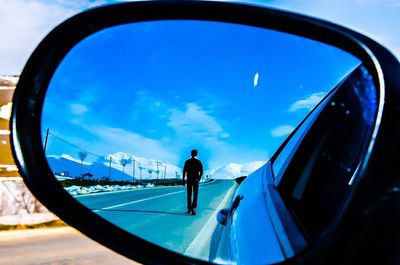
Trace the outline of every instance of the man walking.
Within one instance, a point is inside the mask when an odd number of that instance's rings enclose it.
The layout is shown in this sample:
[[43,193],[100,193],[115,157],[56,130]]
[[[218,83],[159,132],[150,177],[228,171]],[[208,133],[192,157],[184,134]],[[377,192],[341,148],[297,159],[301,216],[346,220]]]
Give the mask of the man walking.
[[[198,196],[199,182],[203,174],[203,166],[201,160],[197,159],[198,151],[195,149],[191,151],[191,158],[185,161],[183,172],[183,187],[185,184],[185,175],[187,178],[187,213],[191,213],[193,215],[197,214],[196,213],[197,202]],[[193,200],[192,197],[192,192],[193,194]]]

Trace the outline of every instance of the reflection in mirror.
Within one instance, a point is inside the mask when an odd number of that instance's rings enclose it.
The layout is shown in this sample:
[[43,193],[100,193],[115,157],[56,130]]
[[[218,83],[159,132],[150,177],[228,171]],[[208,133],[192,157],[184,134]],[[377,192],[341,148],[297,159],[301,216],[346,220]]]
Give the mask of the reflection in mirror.
[[[82,204],[105,219],[133,234],[171,250],[201,259],[222,263],[235,261],[235,256],[220,254],[234,244],[234,240],[226,237],[218,242],[211,242],[219,226],[236,225],[225,218],[225,224],[218,223],[217,218],[220,209],[223,213],[244,212],[243,207],[253,207],[246,197],[235,201],[237,188],[249,181],[254,173],[264,165],[293,130],[329,92],[361,63],[357,58],[337,48],[297,36],[266,29],[218,22],[170,20],[135,23],[105,29],[88,37],[76,45],[67,55],[57,69],[48,88],[42,114],[43,143],[47,160],[55,176],[66,190]],[[203,164],[203,174],[200,180],[196,213],[187,212],[187,187],[182,186],[183,169],[185,161],[190,158],[192,149],[198,149],[197,157]],[[254,182],[249,187],[263,191],[262,183]],[[262,263],[272,263],[279,260],[265,257]],[[273,241],[271,251],[283,251]],[[215,253],[215,245],[227,244]],[[233,202],[237,204],[234,209],[227,210]],[[269,212],[257,212],[262,217]],[[295,255],[294,251],[282,259]],[[260,200],[258,210],[265,201]],[[250,226],[245,229],[258,229]]]

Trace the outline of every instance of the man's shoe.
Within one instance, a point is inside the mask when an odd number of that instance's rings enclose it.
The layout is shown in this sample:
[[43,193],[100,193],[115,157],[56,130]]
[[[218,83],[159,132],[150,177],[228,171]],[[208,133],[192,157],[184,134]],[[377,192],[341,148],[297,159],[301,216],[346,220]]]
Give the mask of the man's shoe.
[[192,209],[191,213],[192,215],[196,215],[195,209]]
[[187,211],[188,214],[192,213],[192,211],[189,207]]

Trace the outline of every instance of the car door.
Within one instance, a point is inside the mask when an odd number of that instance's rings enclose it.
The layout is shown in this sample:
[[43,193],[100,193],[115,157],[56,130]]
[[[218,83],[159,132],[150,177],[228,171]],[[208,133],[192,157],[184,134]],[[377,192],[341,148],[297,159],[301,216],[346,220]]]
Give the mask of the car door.
[[366,152],[365,147],[371,136],[373,125],[376,99],[372,80],[364,66],[360,65],[334,88],[314,109],[280,147],[268,163],[252,174],[240,185],[229,209],[225,210],[226,220],[215,232],[210,257],[212,261],[227,260],[239,264],[269,264],[287,260],[304,251],[310,246],[316,244],[329,230],[339,216],[347,198],[351,195],[351,187],[355,180],[354,177]]

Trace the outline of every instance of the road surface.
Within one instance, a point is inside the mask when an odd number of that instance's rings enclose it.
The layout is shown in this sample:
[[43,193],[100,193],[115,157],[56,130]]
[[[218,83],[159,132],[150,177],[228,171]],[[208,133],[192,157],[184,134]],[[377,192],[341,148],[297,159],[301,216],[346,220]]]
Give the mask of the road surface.
[[87,207],[118,226],[142,238],[174,251],[207,260],[208,258],[210,239],[213,231],[217,224],[216,217],[218,210],[228,206],[236,186],[235,182],[231,180],[217,180],[212,182],[200,185],[199,192],[199,197],[196,217],[186,213],[186,188],[182,186],[177,186],[145,189],[126,191],[93,194],[75,197]]
[[139,264],[120,255],[97,243],[86,237],[76,230],[70,227],[64,227],[60,228],[54,228],[10,231],[0,231],[0,264],[5,265],[90,265],[94,264],[99,265],[135,265]]

